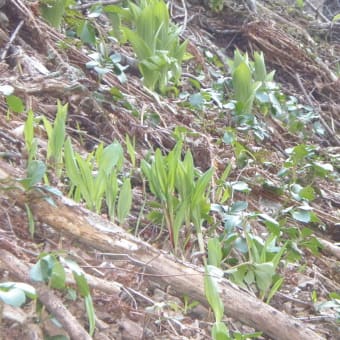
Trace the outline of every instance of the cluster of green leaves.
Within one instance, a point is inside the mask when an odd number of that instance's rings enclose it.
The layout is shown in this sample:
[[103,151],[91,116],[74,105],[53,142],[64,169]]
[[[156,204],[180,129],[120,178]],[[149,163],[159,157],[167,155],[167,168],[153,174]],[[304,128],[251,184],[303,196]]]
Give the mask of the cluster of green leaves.
[[213,311],[215,317],[215,321],[211,331],[212,335],[212,339],[230,339],[229,332],[228,328],[222,321],[224,314],[224,305],[219,293],[217,284],[218,278],[223,278],[223,272],[217,268],[210,265],[206,265],[205,267],[204,286],[205,294],[209,304]]
[[254,52],[253,61],[250,60],[247,53],[243,54],[239,51],[235,50],[234,59],[229,59],[228,62],[231,72],[234,95],[236,102],[230,102],[241,124],[251,126],[258,138],[262,139],[268,135],[267,130],[264,125],[260,123],[253,113],[255,104],[257,109],[264,115],[271,114],[285,123],[291,133],[297,134],[303,137],[309,130],[305,128],[308,124],[312,125],[313,130],[320,134],[324,133],[323,129],[317,119],[318,115],[309,107],[298,103],[298,100],[292,96],[288,97],[280,90],[280,86],[274,81],[275,70],[267,74],[263,53]]
[[26,149],[28,153],[28,164],[27,169],[28,175],[23,184],[27,190],[41,181],[44,176],[46,171],[46,167],[45,163],[37,159],[38,147],[34,129],[39,122],[42,121],[46,131],[48,139],[47,148],[46,161],[55,171],[55,175],[59,178],[61,177],[63,165],[63,149],[66,133],[66,124],[68,105],[62,105],[58,100],[57,105],[57,111],[54,123],[50,123],[48,119],[44,116],[35,118],[32,110],[28,111],[24,127],[24,134]]
[[[234,54],[234,58],[227,60],[231,75],[231,79],[222,72],[218,71],[214,75],[217,79],[210,88],[206,88],[202,89],[199,80],[201,76],[200,74],[197,79],[190,79],[190,83],[196,92],[192,94],[182,93],[179,97],[188,99],[186,105],[196,110],[198,109],[202,111],[206,108],[214,106],[224,110],[228,110],[232,113],[238,130],[243,131],[252,130],[254,134],[258,139],[262,140],[270,135],[270,131],[265,122],[265,116],[270,115],[280,120],[290,133],[297,135],[302,139],[308,137],[311,133],[316,133],[320,135],[324,135],[324,129],[318,120],[319,116],[312,108],[305,105],[300,104],[295,97],[285,95],[280,88],[279,84],[274,81],[274,71],[267,72],[263,53],[255,52],[251,60],[247,53],[243,54],[237,49]],[[220,63],[209,51],[206,54],[208,60],[214,64],[217,69],[221,67]]]
[[152,90],[156,90],[163,94],[168,90],[168,82],[172,79],[176,85],[181,75],[181,64],[185,53],[187,42],[180,43],[179,35],[180,31],[178,27],[171,22],[167,4],[162,0],[141,0],[138,5],[132,2],[128,2],[128,7],[119,11],[122,20],[132,27],[122,26],[122,31],[124,36],[131,44],[138,58],[139,66],[145,86]]
[[[187,41],[180,43],[180,28],[170,21],[168,6],[163,0],[142,0],[137,3],[129,1],[126,8],[119,5],[106,5],[96,4],[90,8],[86,17],[79,11],[72,9],[75,4],[75,0],[45,0],[40,3],[42,16],[54,27],[60,28],[64,19],[69,37],[77,36],[83,42],[95,48],[96,52],[90,54],[91,60],[86,66],[95,70],[101,76],[108,72],[113,71],[121,82],[127,81],[124,71],[127,67],[120,64],[121,58],[119,54],[107,52],[106,40],[117,39],[123,43],[127,41],[131,44],[138,60],[139,69],[143,77],[144,85],[150,89],[164,94],[168,91],[176,88],[167,86],[171,80],[176,86],[181,76],[181,65],[185,55]],[[94,20],[102,14],[106,14],[112,26],[108,37],[103,37],[95,28]]]
[[90,19],[96,16],[90,13],[89,18],[85,16],[82,12],[73,8],[77,3],[75,0],[42,0],[39,4],[41,14],[44,19],[52,26],[58,29],[62,27],[65,22],[66,26],[66,31],[67,35],[71,38],[75,36],[81,39],[82,42],[90,45],[95,47],[96,41],[96,31]]
[[[144,160],[142,161],[141,168],[148,181],[150,191],[160,200],[151,204],[162,211],[154,210],[149,216],[153,220],[158,222],[164,220],[169,232],[172,245],[176,253],[179,246],[182,250],[190,239],[191,222],[194,226],[197,234],[200,250],[204,252],[204,245],[202,231],[202,225],[203,221],[208,219],[208,215],[210,210],[210,205],[207,196],[207,190],[212,176],[213,170],[211,169],[202,174],[199,170],[195,168],[191,152],[187,151],[182,161],[182,143],[178,142],[174,149],[164,157],[159,149],[156,150],[154,159],[150,163]],[[183,244],[179,244],[179,238],[180,230],[185,225],[185,239]]]
[[[26,174],[25,178],[18,180],[26,192],[33,189],[42,191],[44,189],[45,191],[59,195],[59,191],[47,185],[45,185],[43,189],[38,187],[39,183],[44,179],[48,184],[47,167],[44,161],[38,159],[38,145],[34,130],[38,121],[43,121],[48,137],[46,161],[55,171],[54,175],[59,179],[61,175],[63,166],[63,146],[65,138],[65,125],[67,114],[67,105],[62,105],[58,100],[57,107],[56,119],[52,125],[46,117],[35,118],[32,110],[29,110],[27,114],[27,118],[24,125],[24,136],[26,148],[28,155]],[[35,230],[35,225],[32,213],[30,209],[29,204],[25,204],[28,218],[30,235],[33,237]],[[41,196],[51,204],[55,204],[49,196],[45,194]]]
[[210,8],[215,12],[221,12],[223,10],[224,6],[224,0],[209,0],[209,2],[208,3]]
[[[35,119],[33,111],[28,112],[27,119],[25,123],[24,132],[26,147],[28,154],[27,176],[20,181],[26,191],[36,187],[43,179],[48,183],[48,177],[46,174],[47,168],[45,164],[42,160],[37,159],[37,141],[34,135],[35,125],[42,121],[46,130],[48,139],[46,161],[49,165],[54,176],[58,179],[64,174],[69,178],[70,194],[77,202],[84,200],[88,208],[98,213],[101,212],[104,203],[111,221],[117,219],[120,224],[123,223],[130,211],[132,203],[132,195],[131,184],[129,174],[122,181],[120,178],[123,170],[124,154],[122,147],[117,141],[105,147],[102,143],[97,147],[96,151],[89,154],[85,159],[78,153],[73,150],[70,138],[65,139],[66,135],[67,104],[63,105],[58,101],[56,117],[53,123],[50,123],[48,119],[43,116]],[[128,142],[130,158],[134,156],[134,150],[133,145]],[[45,185],[44,189],[59,194],[57,191]],[[30,228],[32,235],[34,232],[34,225],[31,219]],[[31,216],[29,206],[27,206],[28,216]]]
[[105,202],[110,219],[114,220],[116,216],[121,225],[130,211],[132,203],[132,194],[130,177],[126,177],[123,181],[120,181],[118,176],[122,171],[124,160],[124,153],[121,146],[117,141],[105,147],[100,143],[95,152],[90,153],[85,160],[79,153],[73,151],[70,137],[65,142],[65,162],[66,174],[70,181],[70,195],[76,201],[84,200],[88,208],[98,213],[102,210],[103,202]]
[[119,53],[109,53],[107,47],[104,42],[100,42],[96,52],[90,54],[89,56],[92,60],[86,63],[86,67],[93,70],[101,77],[109,72],[113,72],[122,84],[127,81],[127,77],[124,71],[128,68],[128,66],[124,66],[120,63],[122,58]]
[[16,307],[20,307],[25,304],[28,298],[33,300],[37,300],[37,295],[36,291],[34,287],[28,284],[20,282],[2,282],[0,285],[0,301],[12,306]]
[[[87,280],[85,274],[76,262],[61,256],[60,254],[54,253],[48,254],[44,253],[40,254],[38,262],[31,268],[29,276],[32,281],[40,282],[44,282],[51,288],[69,292],[68,296],[74,300],[77,299],[76,292],[73,288],[66,286],[66,275],[65,268],[71,271],[75,280],[78,292],[84,300],[89,324],[89,332],[92,337],[95,329],[95,315],[92,298]],[[34,286],[20,282],[5,282],[0,284],[0,301],[15,307],[21,307],[27,302],[27,298],[33,300],[37,300],[39,297]]]
[[247,53],[243,54],[238,50],[235,50],[233,59],[228,59],[228,64],[232,78],[231,84],[234,92],[233,97],[235,98],[228,103],[228,108],[231,109],[237,122],[243,130],[251,128],[259,139],[262,139],[268,135],[265,127],[257,118],[254,112],[254,102],[258,93],[269,86],[273,81],[275,71],[267,73],[263,53],[255,52],[253,56],[254,61],[250,60]]
[[40,10],[43,17],[51,26],[58,28],[60,28],[67,6],[71,4],[75,4],[73,0],[44,0],[39,3]]
[[[267,297],[267,301],[272,297],[282,283],[282,279],[276,275],[276,270],[281,259],[286,249],[285,245],[281,247],[277,246],[277,235],[271,232],[265,241],[260,238],[252,234],[250,220],[257,220],[261,217],[257,214],[247,212],[248,205],[246,201],[236,201],[227,206],[223,206],[218,204],[212,204],[212,210],[218,213],[222,219],[224,230],[218,238],[213,238],[208,241],[208,263],[216,267],[224,267],[223,263],[233,267],[225,271],[226,274],[230,275],[233,281],[242,286],[252,286],[254,283],[259,290],[261,298]],[[248,185],[244,182],[227,182],[226,189],[228,196],[232,199],[234,191],[246,193],[250,191]],[[238,253],[246,261],[239,263],[239,259],[230,256],[232,249]],[[262,215],[268,220],[272,222],[272,219],[268,216]]]
[[211,332],[212,338],[214,340],[244,340],[253,338],[257,338],[261,336],[261,332],[257,332],[248,334],[243,334],[236,332],[231,335],[226,325],[222,320],[224,315],[224,305],[219,293],[218,286],[218,281],[222,279],[224,275],[223,271],[215,266],[210,264],[205,266],[204,287],[205,294],[209,304],[213,311],[215,319]]
[[[318,155],[319,151],[314,145],[299,144],[284,151],[289,155],[278,175],[292,184],[312,185],[316,178],[331,178],[335,176],[334,172],[334,168],[332,164],[323,160],[321,156]],[[300,199],[313,200],[314,196],[311,189],[305,189],[300,195]],[[295,198],[299,200],[299,196],[295,196]],[[300,188],[297,194],[302,190]]]
[[60,254],[55,253],[45,254],[40,254],[38,262],[30,269],[30,278],[34,281],[41,282],[45,282],[49,287],[60,290],[68,290],[70,296],[74,295],[74,299],[76,299],[74,291],[66,286],[66,275],[65,268],[71,271],[75,280],[78,292],[84,300],[89,324],[89,332],[92,337],[95,329],[95,314],[91,295],[85,274],[75,261],[62,257]]
[[[248,206],[247,201],[234,201],[233,196],[235,191],[247,194],[250,190],[246,182],[230,182],[226,181],[222,187],[217,189],[217,197],[229,199],[229,204],[224,206],[220,204],[211,204],[211,210],[219,214],[222,220],[224,231],[217,237],[208,240],[208,264],[224,269],[226,274],[230,275],[231,279],[238,284],[249,287],[255,284],[259,291],[261,297],[269,301],[282,284],[283,279],[277,275],[276,271],[281,260],[288,261],[296,261],[301,259],[306,248],[314,254],[319,252],[321,245],[313,235],[313,231],[306,227],[300,228],[297,224],[321,223],[317,216],[305,200],[299,205],[294,204],[278,212],[278,216],[272,217],[263,213],[247,212]],[[268,233],[265,238],[253,234],[251,226],[252,222],[262,223],[267,229]],[[309,190],[301,191],[299,198],[310,195]],[[292,218],[296,225],[291,222]]]
[[63,163],[63,148],[65,140],[66,134],[66,123],[68,108],[68,104],[62,105],[59,100],[57,103],[57,111],[55,119],[53,124],[44,116],[42,116],[42,119],[48,139],[46,160],[49,165],[55,169],[55,174],[59,179],[62,173]]
[[266,70],[263,53],[254,52],[254,62],[250,61],[247,52],[243,55],[239,50],[235,50],[234,55],[234,59],[228,59],[228,63],[232,78],[232,85],[234,90],[235,106],[234,108],[236,115],[244,119],[253,119],[253,104],[256,94],[260,87],[265,85],[265,83],[273,81],[274,75],[274,71],[268,74]]
[[325,310],[326,313],[331,309],[336,312],[336,319],[338,324],[340,321],[340,294],[337,292],[331,292],[333,293],[329,293],[329,295],[328,300],[320,302],[317,302],[317,296],[312,296],[312,300],[313,300],[316,311],[317,311],[321,313]]

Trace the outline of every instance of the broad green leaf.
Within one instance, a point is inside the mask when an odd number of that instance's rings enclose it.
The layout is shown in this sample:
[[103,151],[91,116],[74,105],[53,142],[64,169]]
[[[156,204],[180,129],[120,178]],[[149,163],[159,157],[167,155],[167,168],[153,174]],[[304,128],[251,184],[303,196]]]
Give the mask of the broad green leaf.
[[40,2],[40,10],[44,19],[51,25],[56,28],[60,28],[65,10],[66,4],[66,0],[50,0],[48,1],[44,1]]
[[335,22],[340,20],[340,13],[337,14],[333,17],[332,22]]
[[278,279],[277,279],[271,288],[268,294],[267,295],[266,303],[269,304],[272,298],[278,290],[279,290],[283,283],[284,279],[285,278],[280,278]]
[[9,109],[10,110],[16,113],[20,113],[24,111],[25,109],[24,105],[21,99],[18,97],[14,95],[10,95],[6,97],[6,102]]
[[260,259],[260,255],[259,250],[257,247],[257,244],[254,235],[253,235],[248,232],[246,233],[245,233],[247,244],[248,244],[249,254],[250,261],[253,263],[257,263],[261,261]]
[[310,211],[309,211],[298,209],[299,210],[294,210],[292,213],[292,217],[296,220],[300,222],[307,223],[309,223],[311,220],[311,215]]
[[[254,97],[255,97],[256,89],[254,86],[255,84],[252,79],[251,72],[248,65],[244,62],[241,62],[234,72],[232,76],[232,81],[235,93],[235,99],[236,99],[240,114],[251,114]],[[260,87],[260,84],[255,86]]]
[[315,192],[312,186],[307,186],[303,188],[299,191],[299,196],[304,199],[309,201],[313,201],[315,198]]
[[227,130],[224,134],[223,138],[223,142],[228,145],[232,145],[234,142],[236,138],[235,133],[234,131]]
[[94,46],[96,42],[95,30],[91,23],[89,21],[85,20],[83,20],[79,26],[77,30],[77,34],[78,36],[82,41],[83,42]]
[[93,336],[95,329],[95,323],[96,325],[95,318],[95,312],[91,295],[88,295],[84,297],[86,311],[87,313],[89,325],[89,332],[90,336]]
[[303,144],[299,144],[292,149],[291,156],[290,156],[294,163],[297,164],[305,158],[308,154],[307,146]]
[[213,324],[212,331],[211,330],[212,338],[214,340],[230,340],[229,331],[225,324],[221,322],[217,322]]
[[29,110],[27,114],[27,118],[24,125],[24,135],[26,147],[29,153],[33,143],[34,135],[34,114],[32,110]]
[[236,227],[241,227],[243,220],[241,216],[237,215],[235,215],[225,214],[223,219],[224,227],[227,233],[228,234],[232,232],[233,232]]
[[232,276],[233,281],[237,284],[242,287],[246,287],[245,286],[243,282],[244,278],[248,271],[248,265],[244,264],[237,267],[237,269],[232,268],[231,270],[227,270],[226,273],[233,275]]
[[0,283],[0,289],[4,289],[15,288],[19,289],[25,292],[25,295],[29,297],[30,299],[34,299],[38,296],[37,295],[35,288],[32,286],[23,282],[2,282],[4,283]]
[[25,205],[28,221],[29,231],[32,238],[33,238],[35,231],[35,226],[34,217],[30,208],[28,204],[26,202]]
[[218,238],[210,238],[208,241],[207,247],[208,251],[208,264],[216,267],[220,267],[221,266],[222,258],[222,253],[221,244]]
[[0,284],[0,298],[3,302],[11,305],[17,307],[19,307],[26,302],[26,296],[32,299],[36,299],[37,297],[35,288],[28,284],[21,282],[4,282]]
[[334,171],[334,166],[333,168],[332,164],[328,163],[317,162],[313,162],[313,168],[317,176],[324,177],[328,175],[329,173]]
[[267,73],[265,65],[264,57],[262,51],[261,53],[255,52],[254,55],[254,69],[255,67],[254,74],[254,80],[257,81],[262,81],[262,82],[266,81],[266,77]]
[[85,276],[84,273],[80,274],[80,275],[73,271],[73,275],[77,285],[77,287],[81,296],[84,297],[90,296],[90,290]]
[[7,304],[11,305],[15,307],[19,307],[23,305],[26,301],[26,296],[22,289],[15,288],[11,288],[4,290],[0,286],[0,301],[2,301]]
[[54,288],[59,289],[61,290],[65,288],[66,278],[66,276],[65,271],[63,266],[59,261],[55,261],[55,263],[53,266],[51,276],[51,287]]
[[[47,158],[53,160],[51,161],[55,162],[59,167],[62,162],[62,150],[64,145],[65,139],[66,129],[65,125],[67,116],[68,104],[62,105],[58,100],[57,107],[57,111],[56,118],[49,134],[48,133],[49,140],[48,138],[48,143]],[[59,173],[59,177],[60,175],[62,173]]]
[[46,166],[45,165],[42,161],[38,160],[32,160],[28,165],[26,178],[22,180],[21,181],[27,191],[28,190],[32,188],[32,187],[40,182],[45,174],[46,170]]
[[41,282],[46,280],[46,276],[44,272],[42,271],[40,259],[30,270],[30,278],[35,281]]
[[255,279],[255,275],[253,271],[252,270],[248,270],[246,274],[243,279],[244,282],[249,286],[254,283]]
[[268,290],[272,283],[272,277],[274,276],[275,272],[274,265],[270,262],[266,262],[268,263],[255,263],[254,266],[254,270],[256,279],[256,283],[261,292],[264,293]]
[[245,192],[249,192],[251,190],[246,182],[240,181],[236,181],[238,182],[234,182],[230,185],[232,185],[232,189],[236,191]]
[[108,208],[108,213],[111,220],[113,221],[115,216],[115,210],[116,200],[118,192],[118,181],[117,176],[115,172],[112,172],[108,178],[106,179],[105,200],[106,204]]
[[245,210],[248,208],[248,202],[246,201],[235,201],[230,208],[230,213],[235,214]]
[[100,171],[104,171],[107,177],[111,172],[113,167],[114,167],[122,161],[124,157],[124,153],[123,149],[119,143],[117,142],[116,142],[111,144],[104,148],[103,152],[99,160],[98,159],[98,164],[100,168]]
[[173,225],[172,226],[173,229],[172,229],[174,244],[175,250],[177,250],[179,235],[180,228],[183,226],[185,220],[186,212],[186,206],[184,205],[180,205],[180,207],[176,212]]
[[224,306],[219,294],[218,290],[218,286],[216,281],[217,279],[213,276],[214,274],[214,267],[210,266],[206,266],[205,268],[204,285],[205,294],[210,305],[214,312],[215,319],[217,323],[221,322],[224,312]]
[[195,187],[192,199],[192,203],[197,205],[204,196],[205,191],[207,190],[208,186],[210,183],[213,173],[213,168],[211,168],[205,172],[198,180],[195,186]]
[[75,160],[75,155],[72,146],[70,137],[69,136],[66,140],[64,148],[65,165],[66,169],[67,175],[74,184],[76,185],[80,182],[79,177],[79,170]]
[[44,255],[30,270],[30,278],[35,281],[42,282],[42,281],[46,282],[51,279],[51,275],[52,269],[56,261],[56,258],[52,255]]
[[202,109],[205,103],[205,99],[203,97],[201,93],[197,93],[190,95],[189,99],[189,103],[194,107],[199,108],[197,109]]
[[66,258],[60,258],[60,261],[66,266],[75,274],[79,276],[80,276],[84,275],[84,273],[80,266],[74,261],[70,259]]
[[122,224],[125,219],[128,215],[131,209],[132,203],[132,196],[131,183],[130,178],[126,178],[123,183],[122,187],[121,187],[117,205],[117,217],[120,224]]

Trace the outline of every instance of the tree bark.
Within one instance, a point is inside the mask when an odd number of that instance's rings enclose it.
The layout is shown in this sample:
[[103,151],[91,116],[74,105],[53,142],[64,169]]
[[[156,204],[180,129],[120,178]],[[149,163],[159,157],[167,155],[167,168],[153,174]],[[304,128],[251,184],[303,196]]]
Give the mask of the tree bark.
[[[3,190],[4,194],[16,201],[18,205],[23,206],[28,203],[34,215],[35,219],[47,224],[71,238],[75,239],[88,247],[94,248],[104,252],[127,254],[134,265],[142,269],[139,275],[147,275],[150,282],[172,288],[179,296],[188,295],[191,299],[199,301],[203,305],[209,307],[204,291],[204,271],[200,268],[187,263],[183,263],[171,256],[154,248],[148,244],[132,236],[116,225],[81,207],[71,200],[64,197],[53,197],[55,206],[51,205],[38,193],[25,194],[22,190]],[[225,311],[227,315],[259,330],[276,340],[316,340],[324,338],[299,321],[273,308],[242,290],[226,279],[219,281],[220,295],[224,304]],[[0,160],[0,188],[5,185],[4,180],[9,179],[14,170],[9,168],[7,164]]]

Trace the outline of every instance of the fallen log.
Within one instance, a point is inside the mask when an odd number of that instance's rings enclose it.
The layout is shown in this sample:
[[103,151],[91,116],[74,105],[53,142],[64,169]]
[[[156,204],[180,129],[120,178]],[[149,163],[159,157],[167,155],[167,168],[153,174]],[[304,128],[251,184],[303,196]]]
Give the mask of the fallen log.
[[[26,193],[21,190],[3,190],[4,194],[15,201],[22,208],[28,202],[35,219],[47,224],[62,233],[89,247],[105,252],[127,254],[134,265],[142,269],[138,275],[147,275],[149,282],[166,287],[171,287],[179,296],[188,295],[191,299],[199,301],[203,305],[209,307],[204,292],[204,272],[202,268],[178,261],[173,257],[152,247],[148,244],[129,234],[119,227],[105,219],[85,209],[65,197],[54,197],[54,206],[41,197],[41,193]],[[242,290],[225,278],[219,282],[220,293],[224,306],[226,314],[256,329],[277,340],[312,340],[324,339],[301,322],[277,310]],[[10,185],[11,175],[16,171],[9,167],[7,163],[0,161],[0,189]],[[12,186],[19,186],[19,184],[11,182]]]

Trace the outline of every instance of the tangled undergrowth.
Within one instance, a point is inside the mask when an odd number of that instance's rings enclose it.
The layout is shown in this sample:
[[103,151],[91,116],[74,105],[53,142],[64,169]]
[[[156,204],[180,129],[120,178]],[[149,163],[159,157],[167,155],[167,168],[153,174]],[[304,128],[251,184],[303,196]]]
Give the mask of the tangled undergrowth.
[[[317,10],[311,13],[295,6],[261,1],[254,12],[243,4],[228,3],[222,9],[217,1],[205,6],[196,2],[170,1],[167,6],[161,1],[144,0],[138,5],[117,1],[77,4],[70,1],[38,4],[20,0],[6,1],[2,9],[1,41],[0,158],[1,330],[7,339],[62,336],[66,338],[135,339],[273,338],[284,338],[294,331],[285,324],[276,324],[274,313],[284,312],[291,318],[288,322],[300,322],[306,329],[305,339],[311,333],[321,338],[336,339],[339,329],[340,298],[339,243],[339,117],[340,113],[339,44],[334,33],[338,28],[336,21],[325,30],[330,21],[316,18]],[[228,296],[228,284],[240,295]],[[56,301],[66,308],[61,312],[50,301]],[[266,304],[274,308],[267,315]],[[262,315],[274,319],[261,320]]]

